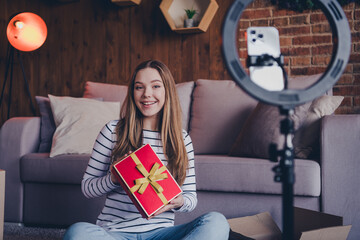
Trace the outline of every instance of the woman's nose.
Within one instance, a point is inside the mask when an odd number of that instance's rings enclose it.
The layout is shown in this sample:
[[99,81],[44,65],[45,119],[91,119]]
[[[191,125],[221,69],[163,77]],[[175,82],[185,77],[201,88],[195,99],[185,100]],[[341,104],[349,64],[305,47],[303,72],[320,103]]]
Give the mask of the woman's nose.
[[143,97],[150,97],[152,93],[151,88],[145,88],[144,90]]

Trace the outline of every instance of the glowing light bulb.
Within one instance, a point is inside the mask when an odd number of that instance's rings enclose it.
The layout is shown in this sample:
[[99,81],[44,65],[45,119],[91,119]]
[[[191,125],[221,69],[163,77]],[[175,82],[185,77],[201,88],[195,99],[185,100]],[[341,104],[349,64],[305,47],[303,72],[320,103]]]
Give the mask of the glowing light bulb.
[[16,28],[21,29],[24,27],[24,23],[18,20],[14,21],[14,24]]

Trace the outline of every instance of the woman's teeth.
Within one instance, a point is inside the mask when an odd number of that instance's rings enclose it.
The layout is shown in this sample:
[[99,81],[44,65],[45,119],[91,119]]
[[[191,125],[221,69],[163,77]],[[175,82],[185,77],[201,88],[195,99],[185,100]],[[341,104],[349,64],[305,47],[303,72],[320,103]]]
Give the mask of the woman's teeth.
[[144,102],[141,104],[146,105],[151,105],[157,103],[155,102]]

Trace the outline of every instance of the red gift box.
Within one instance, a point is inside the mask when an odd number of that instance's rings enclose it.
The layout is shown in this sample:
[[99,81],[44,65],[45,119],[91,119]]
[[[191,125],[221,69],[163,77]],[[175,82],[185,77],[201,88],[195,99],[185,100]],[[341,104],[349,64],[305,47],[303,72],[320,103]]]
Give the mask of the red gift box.
[[171,174],[163,164],[150,145],[148,143],[115,164],[112,170],[120,184],[127,193],[134,204],[144,218],[148,218],[165,205],[177,196],[183,192]]

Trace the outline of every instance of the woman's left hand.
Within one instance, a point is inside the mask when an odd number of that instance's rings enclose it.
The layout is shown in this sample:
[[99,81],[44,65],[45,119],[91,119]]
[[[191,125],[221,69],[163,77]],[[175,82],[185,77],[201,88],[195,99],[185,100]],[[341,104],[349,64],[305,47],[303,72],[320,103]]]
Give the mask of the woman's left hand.
[[146,219],[148,219],[148,220],[155,216],[156,216],[162,213],[170,210],[175,208],[179,208],[183,206],[184,202],[184,198],[183,198],[182,194],[180,194],[166,205],[160,209],[150,217]]

